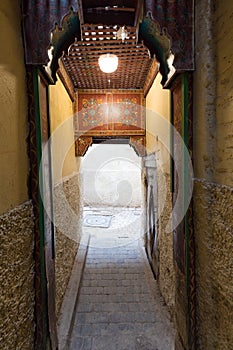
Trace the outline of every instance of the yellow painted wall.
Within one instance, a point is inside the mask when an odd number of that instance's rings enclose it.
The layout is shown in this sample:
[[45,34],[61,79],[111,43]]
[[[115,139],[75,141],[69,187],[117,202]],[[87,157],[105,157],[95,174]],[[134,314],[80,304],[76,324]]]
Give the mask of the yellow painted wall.
[[[55,184],[62,180],[59,176],[59,170],[56,164],[63,162],[62,159],[58,163],[57,160],[61,158],[61,150],[67,143],[73,144],[65,157],[62,169],[62,176],[66,177],[77,171],[77,166],[75,156],[75,150],[73,141],[74,139],[74,134],[73,123],[68,123],[64,128],[62,133],[62,137],[59,137],[59,144],[56,143],[57,147],[52,141],[53,174]],[[64,123],[68,119],[73,116],[72,102],[64,86],[58,77],[56,85],[50,87],[49,95],[50,97],[50,108],[51,128],[51,132],[53,132]]]
[[168,123],[167,130],[161,130],[161,126],[155,117],[156,113],[163,117],[168,121],[170,120],[170,91],[162,89],[160,82],[162,78],[161,77],[160,72],[156,78],[146,98],[146,140],[147,151],[150,153],[155,151],[159,151],[159,160],[164,171],[168,174],[170,167],[169,153],[159,139],[159,133],[164,132],[170,133]]
[[20,19],[20,5],[18,0],[0,0],[0,23],[1,27],[0,34],[0,41],[1,45],[0,56],[0,165],[0,214],[6,212],[10,209],[15,207],[19,204],[24,202],[28,199],[27,188],[28,162],[26,142],[27,132],[27,105],[26,92],[25,71],[23,49],[21,34]]
[[[159,261],[158,272],[159,270],[158,281],[161,293],[172,315],[174,314],[175,292],[173,256],[173,236],[172,232],[167,233],[166,228],[172,209],[172,199],[170,189],[170,156],[169,152],[170,148],[170,91],[162,89],[160,82],[162,75],[158,74],[146,98],[146,138],[147,152],[149,153],[156,152],[157,158],[157,170],[156,174],[157,180],[157,208],[159,214],[157,224],[157,236]],[[163,143],[164,138],[163,134],[167,136],[167,142],[166,147]]]

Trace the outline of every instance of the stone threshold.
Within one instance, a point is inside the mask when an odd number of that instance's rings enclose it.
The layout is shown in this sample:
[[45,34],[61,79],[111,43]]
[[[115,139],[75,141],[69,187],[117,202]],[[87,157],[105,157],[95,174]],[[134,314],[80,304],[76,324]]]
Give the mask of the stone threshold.
[[59,350],[66,350],[68,345],[68,341],[71,332],[77,305],[79,293],[80,288],[87,254],[89,245],[90,237],[89,235],[84,235],[81,240],[75,259],[71,274],[69,281],[63,300],[61,307],[57,324],[58,340]]

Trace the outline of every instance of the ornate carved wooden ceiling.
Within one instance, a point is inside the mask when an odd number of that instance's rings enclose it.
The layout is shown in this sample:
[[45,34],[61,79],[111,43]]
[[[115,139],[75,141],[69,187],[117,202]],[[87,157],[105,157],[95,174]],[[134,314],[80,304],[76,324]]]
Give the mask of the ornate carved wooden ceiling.
[[[22,4],[22,16],[25,52],[25,60],[27,65],[45,66],[49,65],[51,79],[55,82],[58,68],[58,61],[61,57],[75,41],[75,38],[83,44],[81,27],[93,25],[95,28],[100,24],[107,29],[112,28],[116,25],[121,26],[125,25],[130,28],[136,28],[135,35],[138,28],[138,38],[140,45],[144,44],[150,51],[152,56],[156,55],[156,57],[159,62],[159,70],[162,76],[161,85],[167,86],[170,70],[167,61],[171,52],[174,56],[174,60],[173,65],[177,74],[181,72],[194,70],[194,24],[193,1],[181,0],[87,0],[21,0]],[[134,54],[133,58],[125,60],[126,64],[131,65],[134,58],[139,55]],[[134,70],[136,76],[141,70]],[[105,48],[108,45],[103,43],[98,46],[104,45]],[[136,42],[135,46],[131,45],[136,51]],[[94,46],[87,43],[86,46]],[[126,48],[128,43],[124,43]],[[147,81],[147,88],[149,84]]]
[[[137,45],[137,38],[136,27],[127,27],[128,35],[127,39],[123,42],[116,38],[117,25],[102,25],[104,24],[90,25],[84,24],[82,27],[82,41],[76,41],[69,49],[68,54],[63,56],[62,61],[76,89],[143,89],[153,61],[147,48],[142,43]],[[117,70],[113,73],[107,74],[101,71],[98,64],[98,59],[100,55],[106,53],[113,53],[117,55],[119,62]]]
[[[142,0],[129,0],[125,1],[103,0],[104,1],[90,0],[81,1],[78,1],[79,7],[79,15],[81,26],[81,40],[76,40],[70,47],[67,54],[63,54],[62,62],[73,84],[75,89],[144,89],[146,92],[151,83],[147,81],[154,79],[157,73],[157,71],[153,57],[150,57],[150,52],[143,43],[137,43],[137,37],[139,20],[142,10]],[[99,56],[105,53],[113,53],[117,55],[119,62],[117,70],[113,73],[109,74],[103,73],[100,69],[98,63]],[[123,26],[125,26],[128,34],[124,41],[117,38],[117,31]],[[149,74],[153,68],[155,74]]]

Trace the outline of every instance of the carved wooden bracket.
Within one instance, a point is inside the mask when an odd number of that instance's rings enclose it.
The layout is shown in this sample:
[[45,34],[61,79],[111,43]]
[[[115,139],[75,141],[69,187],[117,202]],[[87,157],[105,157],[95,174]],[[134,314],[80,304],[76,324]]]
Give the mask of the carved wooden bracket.
[[75,156],[78,157],[83,157],[87,151],[89,146],[93,145],[92,144],[92,137],[88,136],[80,136],[75,142]]
[[[91,136],[81,136],[76,139],[75,144],[75,156],[78,157],[83,157],[86,153],[90,145],[91,146],[93,142],[93,140]],[[131,145],[138,156],[142,157],[146,155],[146,137],[144,136],[132,136],[131,135],[129,144]]]
[[131,136],[130,139],[130,144],[134,149],[137,155],[141,157],[145,156],[146,154],[146,137],[144,136]]

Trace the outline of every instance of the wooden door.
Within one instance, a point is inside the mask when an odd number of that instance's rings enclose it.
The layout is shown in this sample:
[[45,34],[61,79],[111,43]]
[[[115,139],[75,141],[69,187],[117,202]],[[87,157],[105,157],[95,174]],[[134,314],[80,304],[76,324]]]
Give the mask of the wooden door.
[[39,72],[38,80],[39,86],[39,97],[40,117],[41,139],[41,144],[42,154],[40,168],[40,194],[42,199],[43,205],[41,216],[43,223],[43,241],[41,242],[44,247],[45,280],[47,296],[47,309],[48,327],[50,343],[52,349],[57,349],[56,313],[55,306],[55,231],[53,221],[53,209],[52,186],[52,163],[51,156],[50,129],[49,111],[48,90],[48,82],[42,72]]

